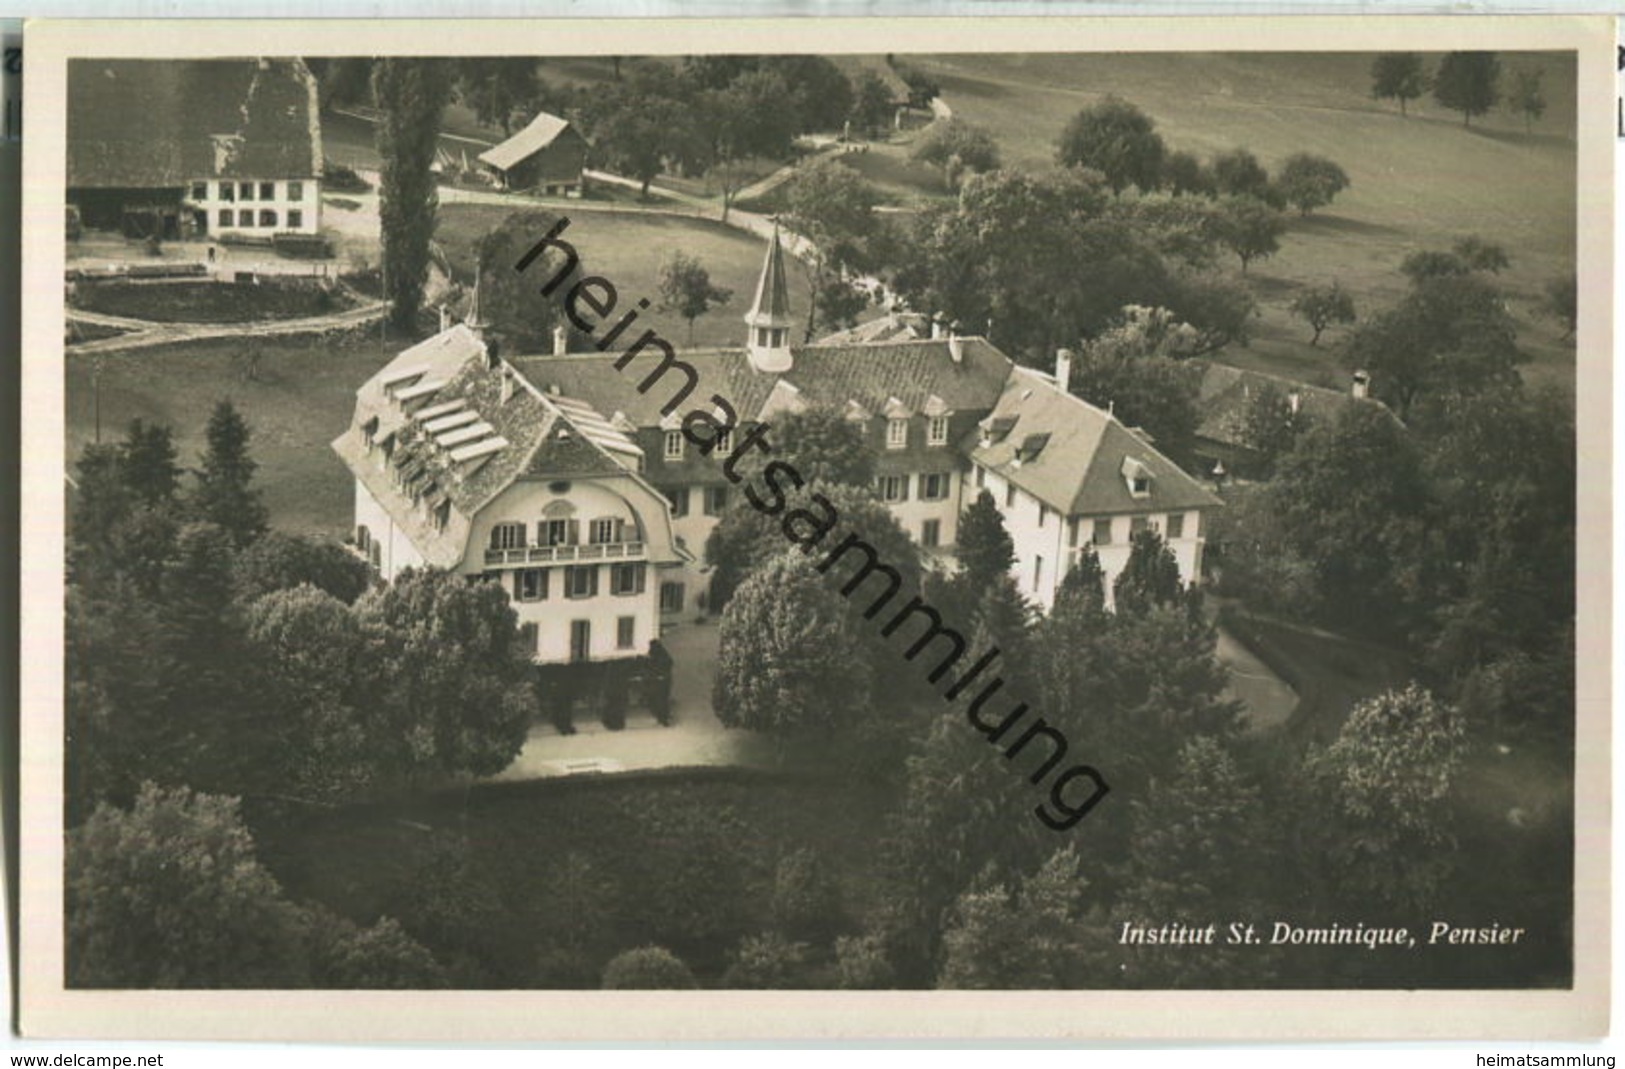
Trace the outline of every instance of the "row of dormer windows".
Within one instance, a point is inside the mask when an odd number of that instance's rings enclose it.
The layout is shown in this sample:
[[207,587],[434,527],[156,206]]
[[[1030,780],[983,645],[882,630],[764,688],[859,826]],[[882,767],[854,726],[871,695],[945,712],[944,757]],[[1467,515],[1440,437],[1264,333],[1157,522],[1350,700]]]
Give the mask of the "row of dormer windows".
[[[664,433],[662,456],[667,463],[683,461],[687,452],[687,440],[682,430],[668,430]],[[902,450],[909,446],[909,418],[895,418],[887,420],[886,433],[886,446],[888,450]],[[946,446],[949,440],[949,421],[947,416],[927,417],[926,430],[926,444],[933,447]],[[713,458],[727,456],[732,452],[733,431],[722,431],[710,454]]]

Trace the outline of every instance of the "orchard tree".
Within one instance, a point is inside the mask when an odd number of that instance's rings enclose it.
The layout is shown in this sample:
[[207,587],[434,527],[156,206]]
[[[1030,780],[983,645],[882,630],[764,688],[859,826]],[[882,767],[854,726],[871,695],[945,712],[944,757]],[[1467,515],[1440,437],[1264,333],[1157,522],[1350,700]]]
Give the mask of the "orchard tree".
[[302,986],[306,981],[299,910],[285,899],[275,879],[256,859],[253,839],[241,819],[236,799],[197,794],[186,788],[164,790],[147,783],[128,812],[103,805],[67,837],[65,874],[66,980],[74,988],[282,988]]
[[1499,100],[1500,63],[1497,54],[1492,52],[1452,52],[1445,56],[1434,79],[1433,88],[1435,99],[1446,108],[1462,112],[1465,126],[1470,126],[1472,116],[1486,114]]
[[379,207],[386,297],[391,303],[391,323],[407,333],[415,332],[430,263],[430,242],[434,232],[438,194],[432,167],[435,160],[442,113],[452,94],[451,70],[448,62],[442,59],[391,57],[376,60],[372,72],[373,94],[382,115],[378,126],[378,149],[382,158]]
[[1479,271],[1497,274],[1510,266],[1510,259],[1503,246],[1487,241],[1475,235],[1469,235],[1454,243],[1452,251],[1467,267],[1471,271]]
[[1383,53],[1375,59],[1372,66],[1372,96],[1376,99],[1393,99],[1397,101],[1404,117],[1408,101],[1418,99],[1428,87],[1428,81],[1421,57],[1414,53]]
[[1347,324],[1355,321],[1356,313],[1353,297],[1335,281],[1329,286],[1312,286],[1307,288],[1296,297],[1290,306],[1290,311],[1296,316],[1306,321],[1312,329],[1311,347],[1316,346],[1325,329],[1334,324]]
[[724,224],[734,198],[751,176],[743,166],[752,158],[781,160],[790,152],[798,127],[791,89],[779,72],[763,69],[746,69],[721,88],[706,91],[699,96],[696,109],[700,135],[706,145],[705,170],[721,184]]
[[1315,826],[1313,841],[1322,845],[1328,870],[1324,875],[1349,903],[1373,903],[1394,912],[1426,906],[1450,871],[1455,853],[1451,793],[1465,755],[1465,729],[1457,712],[1414,683],[1401,691],[1391,691],[1355,706],[1333,745],[1307,759],[1308,789],[1304,810]]
[[1524,116],[1526,125],[1526,132],[1532,132],[1533,124],[1541,118],[1546,110],[1547,104],[1542,87],[1543,71],[1536,69],[1520,69],[1514,73],[1512,89],[1508,102],[1512,109]]
[[1215,190],[1219,195],[1230,197],[1248,197],[1267,202],[1274,194],[1271,186],[1269,174],[1252,152],[1242,146],[1215,154],[1210,164]]
[[253,543],[266,532],[268,515],[258,490],[250,485],[258,464],[249,456],[250,429],[231,403],[223,400],[217,404],[207,424],[206,433],[207,448],[197,475],[197,485],[191,501],[192,512],[200,519],[215,524],[227,532],[239,549]]
[[1232,196],[1221,202],[1217,219],[1219,237],[1222,243],[1239,258],[1244,275],[1252,261],[1267,258],[1279,250],[1279,240],[1287,227],[1281,212],[1264,201],[1252,196]]
[[662,264],[659,277],[660,309],[679,315],[687,324],[689,345],[693,344],[694,321],[715,307],[726,304],[732,298],[732,290],[713,285],[708,271],[699,260],[680,251],[676,251]]
[[1181,150],[1168,153],[1163,162],[1162,174],[1163,184],[1177,197],[1187,194],[1209,196],[1215,191],[1212,176],[1199,158],[1193,153]]
[[1338,164],[1328,158],[1305,153],[1294,153],[1284,162],[1277,180],[1279,196],[1288,204],[1298,209],[1301,215],[1306,216],[1314,209],[1330,204],[1337,194],[1349,186],[1348,176]]
[[647,946],[623,952],[611,959],[604,969],[602,987],[606,990],[662,990],[691,989],[697,986],[691,971],[674,953],[662,947]]
[[1162,139],[1155,131],[1155,122],[1136,106],[1114,95],[1109,95],[1102,100],[1078,112],[1069,122],[1061,136],[1057,158],[1062,165],[1087,167],[1103,173],[1115,197],[1131,184],[1144,193],[1160,188],[1166,148]]
[[781,735],[806,730],[832,731],[855,718],[867,715],[868,696],[861,675],[854,675],[854,665],[864,664],[871,654],[851,627],[847,607],[806,558],[789,550],[762,567],[735,591],[722,617],[714,692],[717,716],[725,725]]
[[958,189],[966,177],[998,170],[1001,159],[997,142],[985,128],[954,117],[933,122],[919,138],[911,151],[911,159],[942,169],[945,187],[951,191]]
[[695,84],[670,65],[657,59],[634,59],[622,80],[597,88],[581,113],[591,132],[596,160],[640,182],[640,197],[647,198],[651,181],[671,163],[700,163],[703,153],[697,136]]

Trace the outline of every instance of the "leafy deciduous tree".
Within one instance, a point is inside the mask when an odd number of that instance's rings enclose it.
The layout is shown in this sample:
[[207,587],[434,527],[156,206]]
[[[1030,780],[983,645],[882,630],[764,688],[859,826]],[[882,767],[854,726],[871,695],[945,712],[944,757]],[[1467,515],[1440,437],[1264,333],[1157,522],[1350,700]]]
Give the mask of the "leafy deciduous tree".
[[1284,162],[1277,180],[1278,194],[1288,204],[1298,209],[1301,215],[1306,216],[1313,210],[1331,203],[1337,194],[1349,186],[1348,175],[1338,164],[1328,158],[1307,153],[1294,153]]
[[1136,106],[1114,95],[1109,95],[1100,101],[1078,112],[1068,123],[1060,138],[1058,160],[1063,166],[1086,166],[1102,173],[1115,196],[1130,184],[1143,192],[1153,191],[1162,185],[1162,168],[1166,151],[1162,138],[1155,131],[1155,122]]
[[697,986],[690,970],[676,955],[662,947],[649,946],[626,951],[613,958],[605,967],[602,986],[606,990],[658,990],[691,989]]
[[1317,346],[1319,339],[1326,328],[1333,324],[1347,324],[1355,321],[1356,313],[1353,297],[1334,281],[1330,287],[1316,286],[1308,287],[1293,300],[1290,309],[1293,314],[1309,323],[1313,330],[1311,346]]
[[1444,57],[1433,80],[1433,94],[1440,104],[1451,110],[1460,111],[1464,118],[1464,126],[1469,126],[1473,116],[1487,113],[1498,102],[1500,66],[1497,54],[1492,52],[1451,52]]
[[676,313],[686,321],[688,329],[688,342],[692,346],[694,322],[713,308],[727,303],[732,297],[732,290],[713,285],[708,271],[698,259],[678,251],[662,264],[659,277],[660,309]]

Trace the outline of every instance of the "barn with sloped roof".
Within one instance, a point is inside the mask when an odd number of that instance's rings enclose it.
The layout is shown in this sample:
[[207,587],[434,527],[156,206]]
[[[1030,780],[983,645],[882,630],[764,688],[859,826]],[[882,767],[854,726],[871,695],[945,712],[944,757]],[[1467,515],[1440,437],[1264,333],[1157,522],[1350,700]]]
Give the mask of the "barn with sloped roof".
[[588,142],[569,121],[543,111],[509,139],[479,155],[478,161],[502,188],[515,191],[531,191],[548,195],[578,196],[582,190],[588,149]]

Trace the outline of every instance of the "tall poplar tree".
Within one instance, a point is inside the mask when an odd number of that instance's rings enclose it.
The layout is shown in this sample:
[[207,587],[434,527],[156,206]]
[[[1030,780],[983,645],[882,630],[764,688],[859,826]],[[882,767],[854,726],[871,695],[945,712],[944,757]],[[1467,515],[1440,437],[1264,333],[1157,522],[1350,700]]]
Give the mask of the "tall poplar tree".
[[383,160],[380,185],[380,213],[385,293],[391,304],[390,319],[397,328],[413,331],[427,279],[430,245],[438,200],[436,184],[430,168],[434,162],[441,114],[452,93],[451,69],[444,61],[433,59],[387,58],[378,61],[373,70],[373,92],[382,114],[378,130],[378,147]]

